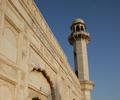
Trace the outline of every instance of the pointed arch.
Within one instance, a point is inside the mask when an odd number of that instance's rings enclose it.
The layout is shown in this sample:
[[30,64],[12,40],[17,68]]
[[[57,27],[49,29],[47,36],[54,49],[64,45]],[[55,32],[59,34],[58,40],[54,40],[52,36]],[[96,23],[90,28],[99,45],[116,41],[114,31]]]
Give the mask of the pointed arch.
[[36,72],[34,71],[38,72],[42,73],[42,74],[45,78],[49,84],[51,90],[51,94],[52,100],[55,100],[55,93],[54,89],[55,91],[53,84],[52,80],[51,80],[49,75],[48,75],[46,71],[39,68],[34,67],[31,71],[32,72]]

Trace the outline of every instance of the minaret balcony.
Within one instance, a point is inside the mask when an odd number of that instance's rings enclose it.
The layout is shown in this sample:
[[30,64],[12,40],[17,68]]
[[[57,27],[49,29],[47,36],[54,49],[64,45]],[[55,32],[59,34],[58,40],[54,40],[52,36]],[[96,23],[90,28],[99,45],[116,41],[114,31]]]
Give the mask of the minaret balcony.
[[69,37],[69,43],[72,45],[76,40],[85,39],[88,43],[90,41],[90,37],[89,33],[82,31],[78,32],[76,32],[71,34]]

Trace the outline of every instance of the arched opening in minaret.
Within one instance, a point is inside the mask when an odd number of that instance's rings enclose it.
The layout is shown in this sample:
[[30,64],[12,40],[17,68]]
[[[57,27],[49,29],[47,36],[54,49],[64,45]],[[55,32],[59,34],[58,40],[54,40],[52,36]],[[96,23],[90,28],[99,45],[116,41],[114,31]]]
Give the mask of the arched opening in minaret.
[[79,32],[80,31],[80,27],[78,26],[76,26],[76,32]]
[[83,26],[81,26],[81,31],[85,31]]

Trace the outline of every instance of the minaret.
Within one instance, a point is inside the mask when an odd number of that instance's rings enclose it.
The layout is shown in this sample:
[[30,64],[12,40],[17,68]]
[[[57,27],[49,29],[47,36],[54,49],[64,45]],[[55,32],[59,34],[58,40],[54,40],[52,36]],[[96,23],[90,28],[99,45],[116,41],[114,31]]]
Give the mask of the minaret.
[[70,36],[69,37],[69,42],[72,46],[73,45],[74,50],[74,54],[75,68],[75,72],[77,76],[80,81],[81,87],[81,97],[82,99],[80,100],[91,100],[91,92],[93,88],[94,84],[90,79],[89,81],[89,70],[88,65],[87,44],[88,44],[90,40],[90,36],[88,32],[87,31],[86,25],[84,21],[83,20],[78,18],[79,19],[75,19],[73,22],[71,26],[71,30],[72,32]]

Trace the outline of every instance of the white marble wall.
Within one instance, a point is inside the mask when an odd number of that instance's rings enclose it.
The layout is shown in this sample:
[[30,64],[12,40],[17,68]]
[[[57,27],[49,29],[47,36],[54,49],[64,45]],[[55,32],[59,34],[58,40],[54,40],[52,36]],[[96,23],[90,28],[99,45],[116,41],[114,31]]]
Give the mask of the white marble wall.
[[49,27],[44,19],[42,15],[36,6],[33,0],[0,0],[0,100],[32,100],[32,98],[36,96],[42,99],[43,100],[73,100],[75,97],[75,100],[80,100],[81,94],[80,85],[79,81],[74,73],[71,69],[69,64],[63,51],[58,43]]

